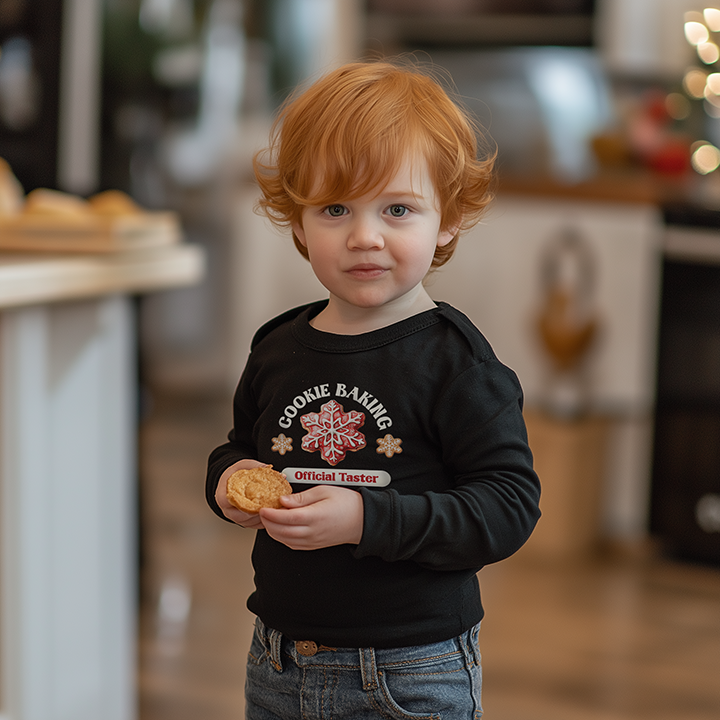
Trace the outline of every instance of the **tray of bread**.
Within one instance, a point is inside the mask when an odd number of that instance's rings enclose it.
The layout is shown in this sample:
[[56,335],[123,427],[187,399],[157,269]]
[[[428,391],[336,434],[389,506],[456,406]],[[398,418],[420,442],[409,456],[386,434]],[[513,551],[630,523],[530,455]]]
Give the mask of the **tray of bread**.
[[85,199],[79,196],[50,189],[38,188],[25,195],[6,162],[0,158],[0,250],[55,252],[113,252],[172,244],[181,241],[180,220],[175,212],[154,212],[143,209],[126,194],[117,190],[108,190]]

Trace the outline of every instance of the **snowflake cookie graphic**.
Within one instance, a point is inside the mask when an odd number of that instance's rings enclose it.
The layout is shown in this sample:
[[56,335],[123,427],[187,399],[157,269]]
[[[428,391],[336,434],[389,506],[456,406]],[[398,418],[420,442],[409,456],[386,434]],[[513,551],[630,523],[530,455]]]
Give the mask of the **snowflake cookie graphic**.
[[293,439],[285,436],[284,434],[280,433],[277,437],[273,437],[272,440],[273,444],[271,450],[278,453],[283,456],[287,452],[291,452],[293,449],[292,445]]
[[379,438],[376,440],[378,447],[375,451],[379,454],[385,454],[386,457],[391,458],[394,454],[398,454],[402,453],[402,449],[400,446],[403,441],[399,438],[394,438],[391,434],[386,434],[383,438]]
[[322,405],[320,413],[311,413],[301,416],[300,421],[302,425],[309,433],[302,438],[302,449],[308,452],[320,451],[321,457],[332,466],[343,460],[348,451],[356,451],[365,447],[366,443],[364,435],[357,429],[363,425],[365,418],[364,413],[356,411],[344,412],[343,406],[333,399]]

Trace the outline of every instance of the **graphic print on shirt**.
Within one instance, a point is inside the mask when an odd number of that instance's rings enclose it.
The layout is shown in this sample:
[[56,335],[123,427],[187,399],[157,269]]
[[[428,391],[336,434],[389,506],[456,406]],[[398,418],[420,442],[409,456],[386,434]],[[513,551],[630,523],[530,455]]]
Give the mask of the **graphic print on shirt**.
[[[288,467],[282,470],[290,482],[307,483],[327,483],[348,485],[367,484],[383,487],[390,483],[391,478],[388,472],[381,470],[358,470],[334,467],[346,459],[348,453],[355,453],[373,447],[366,438],[368,428],[364,427],[367,419],[369,426],[374,421],[379,431],[385,431],[393,424],[387,410],[378,399],[366,391],[362,391],[356,386],[351,388],[343,383],[325,383],[301,391],[286,407],[277,424],[289,433],[281,432],[273,438],[271,450],[283,456],[293,452],[295,440],[289,434],[292,427],[297,424],[305,433],[300,440],[300,449],[321,459],[331,467],[325,470],[305,467]],[[402,452],[402,440],[387,432],[375,440],[375,452],[389,458]],[[350,408],[348,403],[358,403],[366,412]],[[310,410],[300,414],[299,410]]]
[[276,437],[272,438],[273,445],[271,449],[274,452],[278,452],[282,457],[288,452],[292,452],[293,448],[292,445],[293,439],[286,437],[282,432]]
[[347,452],[360,450],[366,446],[365,436],[357,429],[365,423],[365,414],[357,411],[344,412],[343,406],[333,399],[321,406],[321,412],[303,415],[300,419],[302,426],[309,432],[302,438],[302,449],[310,452],[319,451],[323,459],[333,467],[345,458]]

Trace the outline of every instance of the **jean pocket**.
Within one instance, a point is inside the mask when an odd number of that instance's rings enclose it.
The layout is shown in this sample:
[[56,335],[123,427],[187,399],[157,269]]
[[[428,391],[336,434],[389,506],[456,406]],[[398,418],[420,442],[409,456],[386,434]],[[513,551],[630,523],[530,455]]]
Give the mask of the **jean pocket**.
[[481,716],[480,697],[481,674],[479,666],[467,664],[463,653],[457,651],[438,657],[432,657],[405,663],[394,663],[377,668],[379,685],[376,696],[393,718],[399,720],[424,718],[436,720],[471,720]]

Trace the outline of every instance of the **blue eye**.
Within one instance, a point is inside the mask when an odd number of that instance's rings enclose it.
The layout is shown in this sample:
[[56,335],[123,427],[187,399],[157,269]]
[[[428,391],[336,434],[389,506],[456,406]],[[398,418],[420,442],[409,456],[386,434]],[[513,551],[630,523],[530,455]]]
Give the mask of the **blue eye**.
[[388,209],[388,213],[393,217],[399,218],[404,216],[408,211],[407,207],[403,205],[391,205]]
[[327,207],[325,211],[329,216],[334,217],[339,217],[345,214],[346,210],[345,207],[339,204],[334,204]]

